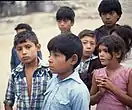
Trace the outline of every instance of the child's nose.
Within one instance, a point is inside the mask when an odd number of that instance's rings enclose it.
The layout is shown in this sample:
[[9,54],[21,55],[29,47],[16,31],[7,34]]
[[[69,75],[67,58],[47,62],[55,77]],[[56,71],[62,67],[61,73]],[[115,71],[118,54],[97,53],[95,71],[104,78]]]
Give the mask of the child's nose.
[[49,56],[48,62],[51,63],[53,62],[52,56]]
[[110,14],[107,14],[105,15],[107,20],[108,19],[110,18]]
[[23,48],[22,51],[23,54],[26,54],[27,53],[26,49]]

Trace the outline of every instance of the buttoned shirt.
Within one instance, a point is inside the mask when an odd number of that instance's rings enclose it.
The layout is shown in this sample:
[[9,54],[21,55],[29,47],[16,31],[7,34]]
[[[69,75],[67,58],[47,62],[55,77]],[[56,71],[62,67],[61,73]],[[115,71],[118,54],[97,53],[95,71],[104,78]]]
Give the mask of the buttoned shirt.
[[79,72],[80,75],[82,73],[88,71],[90,62],[91,61],[98,58],[99,57],[92,54],[91,57],[90,57],[84,61],[81,61],[79,65],[76,67],[75,71]]
[[89,110],[90,97],[89,92],[86,86],[80,78],[78,73],[76,71],[66,78],[62,80],[59,80],[58,76],[56,76],[50,80],[47,87],[47,91],[44,93],[45,97],[41,110]]
[[40,110],[42,103],[44,99],[44,92],[46,91],[47,81],[50,80],[51,77],[49,69],[47,64],[46,66],[42,60],[38,58],[39,59],[39,63],[37,68],[34,72],[32,78],[32,83],[31,94],[30,98],[28,95],[27,86],[26,78],[24,70],[24,65],[21,64],[16,67],[12,72],[9,78],[8,85],[6,92],[5,99],[4,103],[9,105],[12,106],[14,105],[15,99],[16,97],[17,101],[16,99],[17,110]]

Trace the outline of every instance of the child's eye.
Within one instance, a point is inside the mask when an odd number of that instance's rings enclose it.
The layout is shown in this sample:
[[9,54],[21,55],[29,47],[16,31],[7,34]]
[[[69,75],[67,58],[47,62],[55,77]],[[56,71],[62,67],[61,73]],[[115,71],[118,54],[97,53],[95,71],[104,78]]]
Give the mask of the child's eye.
[[54,53],[54,56],[60,56],[56,53]]
[[65,19],[62,21],[67,22],[68,22],[68,19]]
[[87,44],[87,42],[82,42],[83,44]]
[[93,42],[91,42],[91,45],[95,45],[95,43]]
[[114,15],[115,13],[115,11],[113,11],[109,12],[110,15]]
[[106,49],[102,50],[106,53],[109,51]]
[[21,48],[16,48],[17,51],[21,51],[23,49]]
[[32,46],[28,45],[27,44],[26,49],[30,49],[31,47]]

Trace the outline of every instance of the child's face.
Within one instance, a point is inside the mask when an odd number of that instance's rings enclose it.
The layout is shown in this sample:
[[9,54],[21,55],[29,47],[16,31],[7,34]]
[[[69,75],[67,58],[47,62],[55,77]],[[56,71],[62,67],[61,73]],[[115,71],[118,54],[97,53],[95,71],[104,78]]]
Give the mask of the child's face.
[[86,58],[90,57],[93,53],[95,49],[96,45],[96,38],[89,36],[85,36],[82,38],[81,39],[83,46],[83,57]]
[[72,22],[70,21],[72,20],[65,19],[61,19],[63,20],[59,20],[57,21],[58,25],[59,28],[62,33],[64,32],[68,32],[71,31],[71,27],[72,27],[74,23]]
[[119,15],[114,11],[112,11],[108,13],[101,13],[101,18],[105,26],[109,27],[114,26],[119,18]]
[[98,47],[99,51],[99,58],[101,62],[102,65],[108,65],[112,59],[112,57],[110,53],[108,52],[108,48],[107,47],[103,45],[99,45],[99,49]]
[[37,46],[32,42],[30,40],[26,40],[28,41],[21,43],[17,45],[16,46],[16,50],[19,58],[23,64],[29,64],[37,59],[37,51],[41,50],[40,49],[40,45],[37,45]]
[[69,58],[66,62],[66,58],[65,55],[61,54],[63,53],[55,52],[51,52],[53,51],[50,52],[49,61],[48,59],[50,70],[54,73],[56,73],[60,76],[64,78],[64,75],[65,77],[68,73],[68,72],[72,71],[72,67],[74,67],[71,65],[75,65],[74,64],[72,60],[72,58]]
[[120,56],[120,54],[113,52],[112,51],[112,55],[108,52],[108,48],[107,47],[103,45],[99,45],[99,58],[101,62],[102,66],[103,65],[109,66],[107,65],[114,65],[117,61],[118,63],[118,59]]

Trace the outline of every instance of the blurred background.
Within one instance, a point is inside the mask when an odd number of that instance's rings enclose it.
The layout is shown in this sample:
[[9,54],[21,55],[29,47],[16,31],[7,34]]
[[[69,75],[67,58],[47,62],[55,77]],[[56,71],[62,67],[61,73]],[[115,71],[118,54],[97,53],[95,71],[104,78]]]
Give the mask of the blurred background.
[[[13,41],[15,34],[16,34],[14,30],[15,26],[19,23],[27,23],[32,26],[33,30],[37,35],[40,42],[44,61],[48,62],[47,61],[49,55],[46,47],[49,40],[53,37],[60,33],[56,23],[55,16],[57,9],[61,6],[65,5],[73,8],[75,12],[76,16],[75,17],[75,23],[73,27],[72,28],[72,32],[76,34],[78,34],[81,30],[86,29],[92,29],[92,30],[102,25],[102,22],[98,13],[97,7],[101,0],[73,0],[65,1],[67,0],[62,0],[60,1],[0,1],[0,68],[1,66],[0,73],[1,77],[0,78],[1,83],[0,84],[0,110],[4,110],[3,107],[3,102],[8,79],[10,72],[10,64],[11,50],[13,45]],[[132,0],[119,0],[122,6],[123,13],[118,23],[121,24],[127,24],[131,26],[132,26]],[[132,66],[132,56],[130,52],[130,57],[123,63],[128,66]]]

